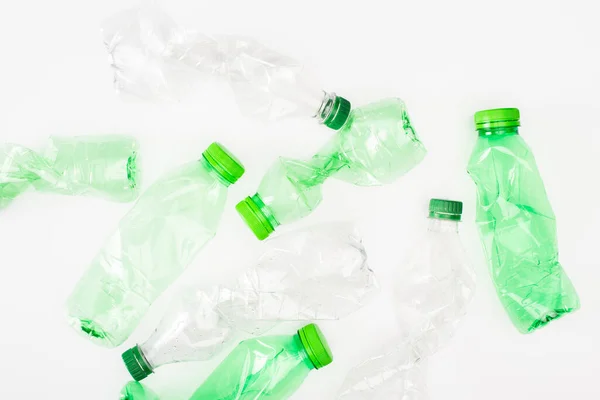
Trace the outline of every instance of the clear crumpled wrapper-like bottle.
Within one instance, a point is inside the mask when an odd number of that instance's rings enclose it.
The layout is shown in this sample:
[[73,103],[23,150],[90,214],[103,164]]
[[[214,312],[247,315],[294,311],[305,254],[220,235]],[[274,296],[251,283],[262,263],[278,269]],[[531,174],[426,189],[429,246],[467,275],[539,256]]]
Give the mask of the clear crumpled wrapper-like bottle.
[[114,73],[114,85],[118,92],[147,100],[177,100],[189,92],[199,78],[217,78],[228,82],[233,91],[240,110],[246,115],[266,120],[300,116],[314,117],[320,122],[333,129],[339,129],[347,119],[351,104],[346,99],[321,89],[319,82],[299,61],[269,48],[251,38],[233,35],[208,35],[180,26],[162,10],[152,3],[144,3],[139,7],[120,12],[105,21],[102,31],[103,38]]
[[207,289],[189,288],[177,297],[156,330],[147,341],[128,350],[123,354],[124,362],[135,380],[144,379],[159,366],[172,363],[210,359],[237,336],[262,335],[282,321],[305,321],[334,320],[345,317],[365,305],[378,288],[373,271],[367,266],[367,256],[360,237],[351,224],[338,223],[329,225],[318,226],[281,235],[266,242],[267,249],[252,268],[248,269],[232,286],[219,286]]
[[462,212],[462,202],[432,199],[430,203],[430,219],[427,234],[412,250],[402,269],[395,288],[395,303],[400,330],[397,342],[387,344],[366,361],[352,369],[346,378],[338,396],[338,400],[362,400],[366,399],[389,400],[407,400],[426,399],[425,361],[447,343],[454,334],[457,324],[466,312],[475,290],[475,279],[473,270],[468,261],[458,234],[458,225]]

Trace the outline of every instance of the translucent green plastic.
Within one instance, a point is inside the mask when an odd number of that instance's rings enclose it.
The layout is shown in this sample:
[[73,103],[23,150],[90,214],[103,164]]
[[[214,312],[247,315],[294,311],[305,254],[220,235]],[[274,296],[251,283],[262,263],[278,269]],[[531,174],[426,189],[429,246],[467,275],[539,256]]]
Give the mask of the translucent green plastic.
[[180,275],[204,245],[214,236],[224,208],[229,183],[220,176],[203,156],[200,161],[195,161],[182,166],[159,179],[141,195],[137,203],[119,223],[117,231],[111,236],[97,255],[69,298],[67,308],[72,325],[100,344],[113,348],[123,343],[135,328],[151,303]]
[[326,179],[333,177],[360,186],[369,186],[387,184],[393,182],[417,165],[424,158],[426,151],[412,127],[405,105],[400,99],[392,98],[354,109],[345,125],[341,128],[326,146],[310,159],[305,161],[280,158],[264,177],[258,189],[257,193],[272,214],[274,225],[284,224],[298,220],[310,214],[322,201],[322,185]]
[[120,135],[103,135],[97,136],[63,137],[51,137],[49,146],[41,154],[17,144],[8,144],[0,145],[0,209],[4,208],[18,196],[30,187],[40,191],[74,195],[87,195],[100,197],[115,201],[125,202],[134,200],[138,196],[137,167],[136,161],[137,151],[137,141],[132,137]]
[[160,400],[157,394],[150,389],[143,385],[138,382],[132,381],[127,384],[122,390],[119,400]]
[[273,400],[286,399],[297,390],[314,367],[306,353],[298,335],[290,336],[270,336],[243,341],[237,346],[196,391],[189,400],[253,400],[266,399]]
[[477,209],[477,220],[485,249],[490,262],[492,278],[501,301],[514,325],[523,333],[531,332],[553,320],[580,308],[578,295],[558,260],[558,249],[555,216],[546,194],[545,188],[531,151],[518,133],[517,128],[501,128],[490,131],[481,131],[467,169],[477,187],[478,200]]

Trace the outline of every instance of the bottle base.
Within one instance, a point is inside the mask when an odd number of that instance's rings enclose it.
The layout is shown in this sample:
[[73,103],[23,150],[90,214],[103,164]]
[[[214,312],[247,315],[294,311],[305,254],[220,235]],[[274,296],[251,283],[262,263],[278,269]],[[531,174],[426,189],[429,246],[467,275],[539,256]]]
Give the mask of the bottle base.
[[78,332],[83,336],[104,347],[111,348],[117,347],[119,344],[114,342],[112,336],[101,327],[100,325],[93,321],[86,319],[81,319],[74,317],[69,317],[69,324]]
[[563,309],[554,310],[553,312],[549,312],[543,315],[539,318],[534,321],[533,322],[526,331],[525,333],[529,333],[533,332],[538,329],[543,327],[552,321],[559,319],[577,310],[577,308],[567,308]]

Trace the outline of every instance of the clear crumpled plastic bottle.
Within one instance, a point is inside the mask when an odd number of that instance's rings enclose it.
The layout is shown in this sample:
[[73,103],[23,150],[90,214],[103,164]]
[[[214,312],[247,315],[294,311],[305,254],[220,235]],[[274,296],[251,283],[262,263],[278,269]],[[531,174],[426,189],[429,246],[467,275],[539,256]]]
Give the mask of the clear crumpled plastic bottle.
[[326,179],[331,177],[361,186],[369,186],[387,184],[393,182],[420,163],[426,153],[425,148],[418,138],[412,126],[404,103],[399,99],[387,99],[367,106],[354,109],[351,114],[348,123],[342,127],[324,148],[308,160],[298,160],[281,158],[268,170],[260,184],[257,193],[240,202],[236,207],[241,216],[258,239],[262,240],[269,236],[279,225],[291,223],[307,216],[319,205],[322,199],[322,186]]
[[117,231],[109,238],[79,282],[67,302],[68,316],[71,323],[75,328],[97,343],[109,347],[115,347],[124,342],[135,328],[152,303],[184,270],[207,242],[214,237],[226,202],[228,187],[243,175],[244,169],[240,162],[220,144],[212,143],[198,160],[181,166],[161,177],[141,195],[137,203],[120,221]]
[[325,91],[309,71],[298,61],[264,46],[251,38],[229,35],[219,35],[209,36],[180,27],[166,14],[155,5],[144,4],[140,7],[119,13],[106,21],[103,28],[103,37],[114,71],[114,84],[118,92],[129,94],[148,100],[178,99],[190,89],[193,78],[193,72],[225,79],[233,89],[238,104],[243,114],[268,120],[298,116],[313,117],[330,128],[337,130],[346,122],[351,106],[349,101],[334,93]]
[[579,309],[580,301],[577,292],[558,259],[558,248],[556,220],[541,177],[531,150],[519,134],[520,114],[519,109],[510,108],[480,111],[474,116],[479,137],[468,165],[468,171],[477,186],[477,219],[483,243],[490,263],[492,279],[499,297],[512,322],[521,333],[530,333],[552,321]]
[[333,320],[345,317],[363,306],[379,290],[374,275],[367,265],[367,257],[359,235],[350,224],[332,224],[305,229],[278,236],[266,242],[267,249],[253,267],[249,269],[230,287],[221,286],[203,290],[190,288],[178,296],[156,330],[147,341],[128,350],[123,355],[124,362],[135,380],[144,379],[160,366],[172,363],[210,359],[237,335],[261,335],[282,321],[302,321]]
[[31,187],[39,191],[73,195],[84,195],[100,197],[119,202],[133,201],[138,195],[137,141],[133,137],[122,135],[94,135],[90,136],[62,137],[58,136],[51,137],[48,147],[39,153],[23,146],[9,143],[0,145],[0,210],[6,207],[18,196]]
[[430,218],[427,236],[413,247],[395,287],[395,302],[400,330],[398,343],[389,343],[373,357],[354,368],[347,376],[338,396],[339,400],[352,400],[375,399],[379,400],[418,399],[425,398],[424,361],[447,343],[454,333],[458,322],[464,315],[474,294],[475,286],[474,273],[468,261],[458,234],[458,225],[462,212],[462,202],[432,199],[430,203]]

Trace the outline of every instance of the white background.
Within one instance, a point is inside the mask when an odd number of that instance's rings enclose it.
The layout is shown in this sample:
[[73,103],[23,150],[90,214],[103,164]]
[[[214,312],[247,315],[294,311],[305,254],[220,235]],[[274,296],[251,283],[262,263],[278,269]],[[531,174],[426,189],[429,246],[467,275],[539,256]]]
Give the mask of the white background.
[[[430,153],[419,167],[391,186],[361,189],[335,180],[327,183],[321,207],[296,227],[321,221],[353,219],[363,232],[372,267],[383,283],[384,296],[346,320],[322,324],[336,355],[334,365],[312,374],[293,399],[332,399],[348,370],[395,334],[388,294],[403,255],[426,229],[426,209],[430,196],[453,198],[466,202],[462,235],[478,275],[478,293],[452,344],[430,360],[429,379],[432,399],[598,399],[600,264],[597,258],[600,220],[599,29],[596,1],[513,0],[389,1],[170,0],[163,7],[182,24],[212,33],[243,33],[306,62],[328,89],[343,95],[359,105],[387,96],[400,96],[407,102],[415,127]],[[333,133],[309,120],[296,120],[266,125],[240,117],[229,89],[218,84],[209,85],[196,98],[180,105],[148,105],[122,102],[113,92],[111,74],[99,32],[103,19],[135,1],[4,0],[0,9],[0,139],[39,148],[50,134],[130,133],[140,138],[144,180],[146,185],[168,169],[197,157],[212,140],[222,141],[244,161],[248,173],[232,189],[219,233],[195,261],[180,282],[218,283],[251,265],[261,249],[233,210],[235,203],[255,190],[266,169],[277,155],[310,156]],[[160,318],[172,290],[162,297],[124,347],[111,351],[94,346],[75,334],[65,322],[63,303],[96,251],[131,205],[29,192],[0,214],[0,399],[115,399],[128,376],[120,360],[120,352],[148,336]],[[581,295],[582,309],[530,335],[520,335],[511,325],[493,291],[474,223],[474,186],[464,170],[476,137],[471,116],[479,109],[509,106],[521,108],[524,139],[532,146],[558,219],[561,260]],[[146,382],[155,389],[185,398],[207,375],[216,362],[166,367]]]

